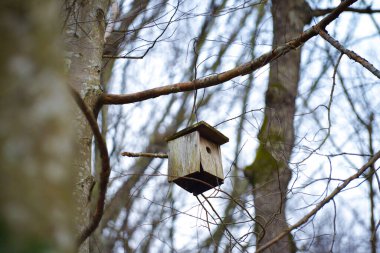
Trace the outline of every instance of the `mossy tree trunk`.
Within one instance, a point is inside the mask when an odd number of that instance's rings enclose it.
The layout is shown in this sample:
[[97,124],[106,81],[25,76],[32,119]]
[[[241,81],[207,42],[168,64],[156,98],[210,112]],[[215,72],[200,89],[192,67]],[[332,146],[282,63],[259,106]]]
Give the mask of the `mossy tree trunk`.
[[[104,49],[104,37],[106,24],[105,17],[108,10],[109,0],[92,1],[66,1],[64,7],[64,17],[65,21],[64,28],[66,57],[65,59],[68,72],[69,84],[78,91],[88,107],[94,111],[98,97],[102,94],[100,79],[100,75],[102,70],[102,57]],[[78,232],[83,230],[89,224],[90,214],[90,208],[89,197],[95,183],[95,180],[91,172],[91,158],[92,132],[86,119],[82,113],[78,109],[76,113],[76,122],[77,138],[79,146],[73,170],[77,173],[77,186],[75,190],[76,205],[78,212],[76,219],[77,228]],[[89,239],[81,245],[79,252],[89,252]]]
[[[258,235],[256,240],[257,246],[263,245],[282,231],[288,227],[285,212],[287,189],[291,176],[291,171],[287,165],[291,156],[294,139],[294,128],[293,123],[295,108],[295,102],[299,78],[301,49],[297,49],[281,57],[270,65],[269,82],[265,98],[266,107],[264,120],[258,136],[260,142],[253,163],[245,168],[245,173],[253,187],[255,210],[257,220],[256,229]],[[273,17],[273,47],[299,35],[303,30],[304,25],[308,22],[308,5],[302,0],[289,1],[273,0],[271,10]],[[295,252],[294,243],[290,237],[280,241],[265,252]]]

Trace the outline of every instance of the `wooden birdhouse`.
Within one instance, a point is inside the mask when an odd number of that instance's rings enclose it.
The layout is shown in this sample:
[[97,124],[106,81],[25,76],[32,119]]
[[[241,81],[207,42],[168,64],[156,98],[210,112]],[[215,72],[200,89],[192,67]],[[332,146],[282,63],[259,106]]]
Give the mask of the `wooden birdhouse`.
[[169,160],[168,167],[168,181],[175,183],[184,189],[196,195],[197,195],[222,184],[224,180],[220,146],[230,140],[220,132],[206,123],[202,121],[192,126],[187,128],[167,138],[169,150],[168,156]]

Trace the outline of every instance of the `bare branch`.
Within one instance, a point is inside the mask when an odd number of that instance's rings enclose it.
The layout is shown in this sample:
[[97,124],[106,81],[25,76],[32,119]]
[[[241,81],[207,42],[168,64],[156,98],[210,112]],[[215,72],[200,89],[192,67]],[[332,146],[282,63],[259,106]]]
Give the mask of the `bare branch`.
[[234,68],[227,71],[191,81],[183,82],[160,87],[155,88],[139,92],[124,95],[108,94],[103,94],[98,101],[99,106],[106,104],[127,104],[142,101],[164,95],[181,92],[190,91],[213,86],[226,82],[236,77],[247,75],[284,55],[288,53],[289,51],[297,49],[310,39],[318,34],[317,30],[322,30],[333,21],[350,5],[358,0],[348,0],[343,2],[327,16],[314,26],[311,28],[305,31],[298,37],[270,51],[251,61]]
[[83,231],[81,231],[77,239],[77,246],[79,247],[92,233],[98,226],[103,214],[108,181],[111,169],[110,170],[110,165],[107,147],[105,142],[100,131],[96,120],[93,114],[82,99],[77,91],[70,86],[70,90],[78,106],[85,116],[90,126],[93,133],[99,149],[101,159],[101,163],[102,167],[100,174],[99,191],[99,197],[97,201],[96,208],[95,212],[88,225]]
[[[380,13],[380,10],[378,9],[373,9],[370,7],[362,9],[358,8],[348,8],[344,11],[347,12],[349,12],[365,14],[371,14]],[[325,15],[331,13],[332,10],[334,10],[334,8],[327,8],[325,9],[316,9],[312,10],[311,15],[315,17],[317,17]]]
[[362,57],[357,54],[353,51],[347,49],[325,31],[324,30],[317,27],[314,28],[318,30],[316,30],[320,35],[323,38],[338,50],[344,54],[345,54],[351,59],[357,62],[362,65],[362,66],[368,70],[377,77],[380,78],[380,71],[373,66],[372,64]]
[[168,158],[168,155],[163,153],[146,153],[142,152],[138,153],[126,152],[124,152],[120,155],[130,157],[144,157],[157,158],[161,158],[163,159]]
[[335,188],[333,192],[326,197],[311,211],[296,223],[285,230],[280,234],[261,247],[256,250],[256,253],[261,252],[268,248],[284,237],[288,235],[291,231],[297,228],[305,223],[312,217],[330,201],[344,189],[351,182],[355,179],[359,178],[362,174],[380,158],[380,150],[374,156],[355,173],[343,181],[343,183]]

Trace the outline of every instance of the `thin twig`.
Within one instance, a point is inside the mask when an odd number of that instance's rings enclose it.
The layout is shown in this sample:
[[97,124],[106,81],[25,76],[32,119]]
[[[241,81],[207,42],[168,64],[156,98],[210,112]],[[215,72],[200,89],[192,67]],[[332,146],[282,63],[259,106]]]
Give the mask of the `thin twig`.
[[207,228],[215,246],[215,247],[219,247],[218,246],[214,240],[214,238],[213,238],[210,226],[210,223],[208,218],[209,214],[211,218],[212,217],[216,224],[217,226],[218,224],[217,222],[208,211],[201,201],[198,196],[195,196],[199,203],[205,211]]
[[316,150],[321,148],[330,136],[331,130],[331,107],[333,100],[335,87],[336,85],[336,75],[339,64],[343,56],[343,52],[339,57],[334,67],[333,75],[332,80],[333,78],[333,82],[330,94],[329,101],[329,102],[326,108],[327,108],[328,118],[328,124],[327,133],[326,135]]
[[168,158],[168,154],[162,153],[146,153],[142,152],[138,153],[128,152],[124,152],[120,154],[123,156],[132,157],[144,157],[157,158],[161,158],[163,159]]
[[220,125],[232,120],[234,120],[238,118],[240,118],[246,114],[253,112],[259,112],[257,111],[263,112],[264,110],[264,108],[259,108],[261,109],[254,109],[246,111],[245,111],[242,113],[236,116],[225,120],[220,122],[212,127],[218,127]]
[[224,227],[226,231],[230,237],[231,238],[235,241],[235,243],[239,245],[243,250],[244,248],[241,244],[233,235],[227,227],[227,225],[223,223],[223,220],[213,206],[210,202],[205,196],[203,193],[201,194],[202,196],[211,208],[220,221],[221,223]]
[[333,235],[331,244],[330,248],[329,253],[333,253],[333,250],[336,238],[336,226],[337,210],[335,201],[334,199],[332,200],[334,209],[333,227]]
[[120,59],[143,59],[148,53],[155,45],[163,35],[166,31],[171,23],[179,8],[181,1],[178,1],[177,6],[176,6],[173,14],[169,20],[166,26],[161,33],[153,42],[151,46],[145,51],[143,55],[139,56],[129,56],[125,55],[123,56],[107,55],[103,55],[103,58]]
[[324,39],[338,50],[349,57],[351,59],[357,62],[372,73],[373,74],[380,79],[380,71],[373,66],[372,64],[362,57],[357,54],[353,51],[347,49],[331,36],[323,29],[319,27],[315,27],[316,30],[320,35]]
[[[369,7],[367,8],[348,8],[344,11],[347,12],[349,12],[365,14],[369,14],[380,13],[380,10],[378,9],[373,9]],[[335,8],[328,8],[324,9],[315,9],[311,11],[311,15],[315,17],[322,16],[330,13]]]

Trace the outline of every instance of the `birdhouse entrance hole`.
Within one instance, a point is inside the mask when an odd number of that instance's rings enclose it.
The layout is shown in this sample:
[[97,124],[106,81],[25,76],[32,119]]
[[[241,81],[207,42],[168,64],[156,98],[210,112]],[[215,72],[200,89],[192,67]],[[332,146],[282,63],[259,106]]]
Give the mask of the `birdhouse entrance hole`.
[[169,155],[168,181],[176,183],[179,186],[195,195],[197,195],[222,184],[224,180],[220,147],[224,143],[228,142],[228,138],[214,128],[202,121],[188,128],[182,130],[167,139],[169,148]]

